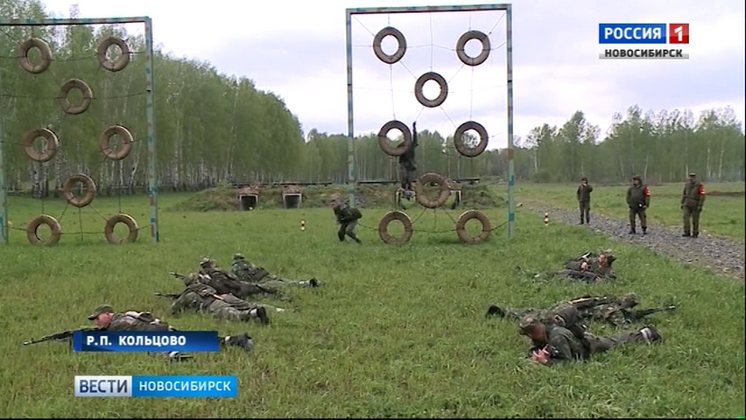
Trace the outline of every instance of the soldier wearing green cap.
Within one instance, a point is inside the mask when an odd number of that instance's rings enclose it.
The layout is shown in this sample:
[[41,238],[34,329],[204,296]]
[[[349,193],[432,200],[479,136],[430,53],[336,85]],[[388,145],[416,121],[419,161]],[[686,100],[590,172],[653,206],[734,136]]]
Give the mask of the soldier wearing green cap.
[[242,282],[257,284],[273,288],[291,285],[295,286],[312,287],[319,287],[319,282],[315,277],[308,280],[293,280],[280,277],[270,273],[262,267],[257,266],[245,259],[244,255],[240,253],[234,253],[231,265],[231,273]]
[[699,220],[706,197],[703,183],[697,181],[696,173],[690,172],[688,183],[685,183],[680,207],[683,213],[683,236],[696,238],[699,234]]
[[519,334],[528,336],[532,342],[530,353],[532,360],[544,364],[551,364],[563,361],[585,360],[596,354],[607,351],[620,345],[636,342],[652,343],[661,340],[662,337],[653,325],[648,325],[636,330],[623,332],[609,337],[597,336],[585,331],[582,336],[572,332],[568,328],[554,324],[545,322],[531,315],[526,315],[519,321]]

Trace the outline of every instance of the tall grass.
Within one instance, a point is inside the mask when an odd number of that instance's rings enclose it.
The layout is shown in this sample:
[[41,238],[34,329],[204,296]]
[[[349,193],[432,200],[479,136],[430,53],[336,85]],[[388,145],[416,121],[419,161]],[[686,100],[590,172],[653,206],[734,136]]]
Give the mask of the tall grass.
[[[0,329],[4,338],[0,343],[0,416],[5,417],[473,417],[697,417],[744,415],[744,284],[654,255],[647,250],[608,240],[576,226],[543,225],[541,218],[518,209],[515,237],[508,241],[505,226],[496,229],[488,243],[467,246],[458,242],[450,217],[442,212],[425,211],[416,222],[412,242],[402,246],[383,245],[373,228],[387,209],[365,209],[359,233],[365,244],[339,243],[330,209],[259,210],[248,212],[181,212],[165,210],[189,195],[161,195],[160,243],[152,243],[147,227],[148,209],[146,197],[127,197],[120,206],[144,227],[136,244],[106,245],[103,236],[103,217],[121,210],[118,199],[96,198],[92,208],[68,209],[61,218],[64,234],[57,247],[31,247],[21,230],[11,230],[11,245],[0,247]],[[641,294],[643,307],[675,302],[680,310],[652,318],[666,339],[660,346],[629,345],[585,362],[551,367],[537,366],[526,358],[527,340],[517,334],[515,323],[483,317],[490,302],[516,307],[543,306],[583,294],[625,293],[631,291]],[[276,273],[295,278],[319,277],[323,284],[319,289],[292,289],[292,302],[265,301],[290,310],[274,315],[269,326],[225,322],[196,314],[169,316],[169,300],[152,296],[155,291],[178,291],[183,286],[167,272],[195,270],[200,257],[210,255],[226,266],[235,251]],[[84,316],[103,301],[121,309],[149,310],[182,329],[218,329],[221,335],[249,331],[257,345],[250,355],[232,347],[217,353],[200,353],[190,363],[168,364],[140,353],[74,353],[63,343],[49,342],[23,348],[23,340],[87,324]],[[73,375],[186,374],[234,374],[239,376],[239,396],[233,399],[102,399],[73,397]],[[619,259],[615,264],[619,278],[613,283],[593,285],[561,280],[550,282],[534,278],[530,273],[557,270],[566,258],[588,250],[613,247]],[[16,229],[41,212],[39,200],[11,197],[9,213]],[[505,219],[505,208],[485,211],[496,226]],[[46,213],[61,216],[64,202],[46,202]],[[597,334],[613,333],[609,326],[591,325]],[[593,197],[600,205],[603,189]],[[409,209],[413,220],[422,211]],[[300,231],[300,221],[305,219],[307,230]],[[707,211],[719,214],[714,203]]]

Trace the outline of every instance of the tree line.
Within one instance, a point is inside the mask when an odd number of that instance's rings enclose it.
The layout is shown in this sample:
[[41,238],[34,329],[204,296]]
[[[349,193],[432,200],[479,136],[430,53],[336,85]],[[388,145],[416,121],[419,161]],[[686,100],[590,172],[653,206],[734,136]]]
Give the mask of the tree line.
[[[146,43],[142,35],[128,33],[123,25],[74,25],[38,27],[7,26],[0,28],[0,129],[6,174],[10,189],[24,189],[31,185],[57,190],[69,175],[82,172],[92,176],[101,191],[123,188],[140,191],[148,182],[145,62]],[[312,129],[306,134],[297,118],[276,93],[260,90],[250,78],[224,75],[207,62],[171,56],[156,48],[153,55],[157,183],[161,188],[196,189],[223,183],[325,182],[344,183],[348,180],[348,135],[322,132]],[[606,134],[586,121],[582,111],[577,111],[560,127],[545,124],[532,130],[525,138],[515,137],[514,162],[516,178],[541,182],[575,181],[585,175],[597,182],[619,182],[638,174],[651,181],[680,181],[689,170],[696,170],[705,181],[744,180],[744,129],[730,108],[709,110],[696,117],[688,110],[645,112],[637,106],[631,106],[624,115],[618,113]],[[452,137],[425,130],[418,132],[417,165],[420,172],[435,171],[451,178],[492,177],[504,178],[507,173],[508,150],[493,148],[472,159],[461,156],[455,149]],[[397,178],[397,160],[381,152],[376,132],[354,138],[354,177],[358,180],[392,180]],[[31,36],[46,41],[54,55],[49,70],[36,75],[25,71],[17,65],[17,47]],[[63,113],[58,104],[60,86],[72,77],[85,81],[94,92],[90,109],[76,116]],[[49,128],[60,139],[60,148],[52,160],[42,163],[27,159],[22,143],[25,134],[35,128]],[[130,154],[120,161],[105,159],[99,148],[99,137],[105,129],[117,123],[130,129],[136,142]],[[129,64],[122,71],[110,72],[102,68],[95,56],[96,47],[109,35],[125,39],[132,52]],[[38,0],[0,0],[0,17],[48,18],[43,5]],[[82,99],[75,89],[68,96],[72,103]],[[31,49],[30,60],[39,60],[38,51]],[[77,18],[78,11],[73,7],[69,17]]]

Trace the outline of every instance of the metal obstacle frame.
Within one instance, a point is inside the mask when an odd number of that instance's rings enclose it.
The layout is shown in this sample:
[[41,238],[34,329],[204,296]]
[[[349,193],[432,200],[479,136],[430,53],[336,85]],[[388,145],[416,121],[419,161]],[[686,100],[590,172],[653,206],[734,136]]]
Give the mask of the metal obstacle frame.
[[[158,213],[158,192],[156,178],[156,140],[154,102],[153,53],[152,19],[146,16],[139,17],[101,18],[86,18],[64,19],[57,18],[45,19],[0,19],[0,27],[7,26],[60,26],[106,24],[144,23],[146,47],[145,76],[146,82],[146,107],[148,158],[148,195],[150,210],[150,232],[153,242],[159,242]],[[5,174],[4,151],[4,131],[1,116],[0,119],[0,244],[9,244],[9,233],[7,213],[7,193],[8,187]]]
[[348,122],[348,171],[349,199],[350,203],[355,203],[355,194],[354,137],[352,70],[352,16],[358,14],[424,13],[439,12],[487,11],[505,11],[506,15],[507,99],[508,177],[508,237],[513,238],[515,219],[515,205],[513,196],[515,183],[514,166],[513,111],[513,75],[512,52],[512,4],[478,4],[476,5],[427,6],[351,8],[346,9],[346,52],[347,74]]

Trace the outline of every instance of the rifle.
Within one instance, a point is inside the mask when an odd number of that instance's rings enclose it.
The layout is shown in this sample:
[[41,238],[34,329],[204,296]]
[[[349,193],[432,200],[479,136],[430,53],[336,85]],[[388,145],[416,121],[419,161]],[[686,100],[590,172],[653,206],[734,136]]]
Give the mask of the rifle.
[[600,305],[612,303],[616,299],[609,297],[600,297],[584,296],[569,301],[569,303],[576,307],[579,310],[583,310],[592,308]]
[[667,311],[672,311],[678,308],[674,305],[670,305],[663,307],[638,310],[628,311],[624,312],[625,317],[629,322],[638,321],[647,316],[655,313]]
[[169,274],[174,277],[178,279],[184,280],[187,279],[187,276],[180,274],[176,272],[170,272]]
[[45,336],[38,339],[34,339],[30,340],[24,342],[23,345],[30,345],[52,340],[59,341],[70,340],[72,337],[75,331],[85,331],[83,332],[92,331],[101,331],[102,329],[95,327],[88,327],[75,330],[70,330],[57,333],[50,334]]
[[157,292],[153,294],[156,296],[162,297],[166,297],[172,299],[177,299],[182,295],[178,293],[163,293]]

